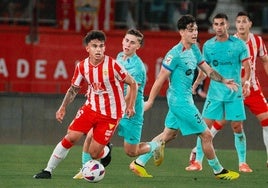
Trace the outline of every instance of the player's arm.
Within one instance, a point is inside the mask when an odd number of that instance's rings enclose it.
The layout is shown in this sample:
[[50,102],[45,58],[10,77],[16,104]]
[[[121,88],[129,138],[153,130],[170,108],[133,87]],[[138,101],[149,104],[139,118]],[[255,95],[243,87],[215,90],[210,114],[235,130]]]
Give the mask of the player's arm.
[[124,81],[127,85],[128,83],[128,90],[126,99],[127,99],[126,105],[127,103],[126,112],[127,116],[130,117],[134,115],[135,113],[135,103],[137,95],[138,87],[138,86],[135,80],[129,75],[127,75]]
[[261,57],[260,57],[262,61],[264,68],[264,69],[266,73],[267,76],[268,74],[268,55],[266,55]]
[[61,124],[62,122],[62,121],[64,117],[66,112],[66,108],[74,99],[78,93],[80,89],[80,88],[73,85],[71,85],[69,89],[67,91],[61,105],[57,111],[56,114],[56,118]]
[[194,83],[193,84],[192,89],[192,93],[195,94],[196,94],[196,90],[199,85],[202,84],[202,83],[205,79],[207,76],[202,70],[201,71],[199,67],[198,70],[198,75]]
[[244,75],[242,79],[243,92],[243,96],[245,97],[249,95],[250,93],[250,78],[252,69],[251,68],[251,61],[249,57],[248,59],[244,60],[243,63],[244,71]]
[[238,89],[238,84],[233,81],[235,80],[231,79],[227,79],[222,76],[216,71],[209,66],[206,62],[203,62],[203,63],[199,65],[200,69],[211,79],[218,82],[224,83],[227,87],[233,91],[237,91]]
[[155,99],[160,91],[165,81],[169,78],[170,72],[170,71],[163,67],[161,67],[160,71],[152,87],[150,92],[149,97],[146,103],[145,102],[144,111],[145,111],[152,107],[153,104]]

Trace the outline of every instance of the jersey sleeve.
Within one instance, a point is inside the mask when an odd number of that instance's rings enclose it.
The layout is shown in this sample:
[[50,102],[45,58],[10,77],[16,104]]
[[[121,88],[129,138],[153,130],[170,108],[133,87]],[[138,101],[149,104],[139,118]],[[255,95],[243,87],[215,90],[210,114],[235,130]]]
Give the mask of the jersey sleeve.
[[245,42],[244,42],[241,40],[239,40],[240,44],[239,45],[241,49],[240,57],[240,61],[243,62],[246,60],[250,58],[249,52]]
[[267,50],[264,42],[262,38],[263,37],[258,36],[259,38],[260,44],[258,50],[258,56],[261,57],[267,55]]
[[163,67],[170,71],[173,71],[175,69],[176,65],[176,61],[173,59],[175,59],[173,55],[169,52],[168,52],[163,61],[162,64]]
[[197,65],[201,64],[204,60],[204,58],[201,52],[199,47],[195,44],[194,46],[193,44],[193,48],[195,56],[197,60]]
[[114,64],[115,76],[119,81],[123,81],[126,77],[128,74],[128,73],[124,67],[122,67],[124,66],[120,64],[115,60],[113,60]]
[[82,86],[84,82],[83,70],[84,69],[80,70],[83,66],[82,67],[83,62],[81,62],[77,64],[75,68],[73,76],[71,82],[71,84],[77,87],[82,87]]

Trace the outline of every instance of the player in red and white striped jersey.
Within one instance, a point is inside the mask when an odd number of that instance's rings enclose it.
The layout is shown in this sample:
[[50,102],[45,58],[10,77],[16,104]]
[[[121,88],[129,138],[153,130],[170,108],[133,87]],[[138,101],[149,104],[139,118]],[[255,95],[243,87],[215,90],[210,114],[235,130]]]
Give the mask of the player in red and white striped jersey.
[[263,130],[263,136],[264,144],[266,148],[267,156],[267,161],[266,163],[268,168],[268,105],[266,100],[264,96],[258,79],[256,73],[256,68],[257,58],[261,59],[266,75],[268,75],[268,56],[266,47],[262,37],[257,35],[250,32],[250,29],[252,25],[252,22],[249,15],[245,12],[239,12],[236,19],[236,24],[237,32],[235,36],[245,41],[247,45],[251,58],[251,64],[252,72],[251,70],[250,89],[250,95],[244,99],[244,103],[249,109],[257,118],[259,120]]
[[[69,126],[67,133],[63,139],[58,144],[55,148],[49,160],[46,168],[34,176],[34,178],[41,179],[50,179],[52,172],[57,166],[66,156],[73,145],[79,141],[82,136],[86,134],[92,129],[92,138],[89,149],[90,158],[95,159],[99,158],[103,153],[103,149],[109,142],[112,137],[123,114],[125,114],[129,117],[131,117],[136,113],[134,108],[137,92],[137,84],[134,79],[130,76],[122,65],[110,57],[105,55],[105,42],[106,38],[105,34],[101,31],[92,30],[85,36],[84,41],[86,50],[89,54],[89,57],[77,64],[71,83],[71,85],[66,94],[60,107],[56,113],[56,119],[61,123],[65,115],[66,108],[74,99],[83,83],[84,82],[88,83],[87,99],[85,103],[78,111],[76,116]],[[123,84],[125,83],[129,85],[129,99],[127,103],[125,102],[123,90]]]

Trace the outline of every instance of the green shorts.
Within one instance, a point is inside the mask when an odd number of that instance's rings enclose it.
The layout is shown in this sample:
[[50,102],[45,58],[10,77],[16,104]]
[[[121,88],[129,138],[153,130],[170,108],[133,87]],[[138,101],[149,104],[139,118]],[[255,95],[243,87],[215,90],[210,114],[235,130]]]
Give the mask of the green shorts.
[[180,130],[182,135],[186,136],[187,135],[198,134],[204,132],[207,128],[207,126],[202,118],[200,113],[199,111],[193,103],[186,103],[186,104],[182,106],[178,106],[177,104],[171,103],[169,105],[169,110],[165,120],[165,125],[166,127],[171,129]]
[[130,117],[130,119],[126,118],[124,118],[120,120],[118,128],[118,135],[124,138],[124,141],[128,143],[128,144],[132,144],[136,145],[136,144],[140,143],[140,142],[142,131],[143,124],[132,120]]

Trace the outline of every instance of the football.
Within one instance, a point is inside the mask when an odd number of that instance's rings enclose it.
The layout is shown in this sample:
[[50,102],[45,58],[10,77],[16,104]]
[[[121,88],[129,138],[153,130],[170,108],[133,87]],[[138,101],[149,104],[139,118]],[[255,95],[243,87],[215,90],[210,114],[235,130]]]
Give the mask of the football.
[[105,174],[105,169],[104,167],[99,161],[95,160],[90,160],[83,166],[82,171],[83,177],[86,181],[91,182],[98,182],[102,180],[104,178]]

